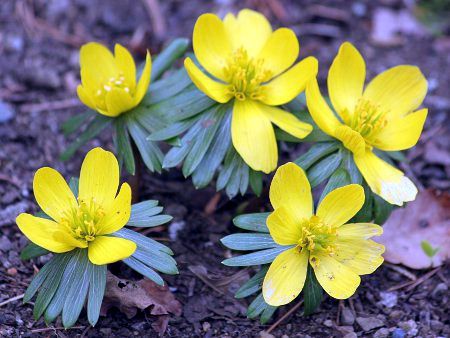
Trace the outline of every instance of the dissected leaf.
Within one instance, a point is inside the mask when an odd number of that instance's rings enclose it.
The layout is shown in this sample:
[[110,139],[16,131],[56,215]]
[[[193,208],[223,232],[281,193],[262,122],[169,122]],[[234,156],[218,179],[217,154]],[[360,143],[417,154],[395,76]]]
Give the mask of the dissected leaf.
[[[448,245],[450,236],[450,194],[446,193],[439,194],[431,189],[419,192],[415,201],[409,203],[405,208],[395,210],[387,221],[384,226],[384,233],[377,241],[385,245],[386,251],[383,255],[386,261],[396,264],[400,263],[408,267],[416,269],[421,269],[438,266],[442,265],[450,256],[450,246]],[[431,258],[423,251],[421,241],[426,241],[434,248],[440,248],[438,252]]]
[[107,277],[105,295],[101,310],[101,315],[106,316],[108,310],[113,307],[118,308],[127,318],[131,318],[135,316],[138,310],[144,310],[149,309],[149,314],[160,317],[153,327],[157,331],[162,334],[166,329],[170,314],[174,314],[180,316],[182,312],[182,308],[181,304],[170,291],[167,285],[163,286],[158,285],[151,280],[145,279],[135,282],[119,278],[108,272]]

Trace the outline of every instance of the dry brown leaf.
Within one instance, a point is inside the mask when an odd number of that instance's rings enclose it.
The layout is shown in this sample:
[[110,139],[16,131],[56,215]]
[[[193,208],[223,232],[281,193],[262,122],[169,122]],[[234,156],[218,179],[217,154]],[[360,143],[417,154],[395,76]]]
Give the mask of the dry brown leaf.
[[167,327],[169,318],[169,314],[174,314],[180,316],[182,312],[182,306],[170,291],[167,285],[160,286],[150,280],[145,278],[136,282],[119,278],[108,272],[105,295],[101,309],[101,315],[106,316],[107,311],[112,307],[116,307],[129,318],[135,317],[137,310],[144,310],[148,308],[151,315],[159,316],[157,321],[152,324],[153,328],[160,334],[164,333]]
[[[446,193],[439,194],[435,191],[429,190],[424,190],[419,193],[415,201],[411,202],[404,208],[395,210],[383,227],[384,231],[383,235],[377,241],[385,245],[386,249],[384,256],[386,261],[396,264],[400,263],[408,267],[415,269],[421,269],[439,266],[450,257],[450,194]],[[440,249],[432,259],[426,255],[421,246],[421,241],[427,241],[435,248]]]

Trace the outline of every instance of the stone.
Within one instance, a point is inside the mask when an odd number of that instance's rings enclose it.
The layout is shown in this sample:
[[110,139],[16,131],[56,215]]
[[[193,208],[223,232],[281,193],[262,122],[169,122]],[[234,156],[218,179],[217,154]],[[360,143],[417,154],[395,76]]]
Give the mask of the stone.
[[447,287],[446,283],[439,283],[434,289],[431,294],[433,299],[438,300],[439,300],[446,294],[448,290],[448,285]]
[[438,332],[442,330],[444,326],[444,324],[438,320],[430,320],[430,326],[433,331],[437,331]]
[[413,336],[417,335],[418,331],[417,327],[417,323],[413,320],[407,320],[409,321],[405,321],[398,323],[398,326],[405,331],[408,335]]
[[352,332],[351,332],[347,334],[343,337],[346,338],[357,338],[357,337],[356,333]]
[[344,325],[353,325],[355,321],[355,317],[353,313],[350,308],[346,307],[344,307],[341,314],[341,323]]
[[373,338],[384,338],[388,337],[390,332],[389,329],[385,328],[381,328],[375,332],[373,336]]
[[358,324],[365,332],[384,326],[384,322],[381,320],[375,317],[358,317],[357,316],[356,321]]
[[379,293],[381,300],[377,303],[389,308],[390,308],[394,307],[397,303],[398,297],[396,292],[385,292],[383,291]]
[[400,328],[396,328],[392,333],[392,338],[404,338],[405,336],[405,331]]
[[326,319],[323,323],[324,326],[328,327],[332,327],[333,325],[333,324],[332,320],[327,319],[327,321]]

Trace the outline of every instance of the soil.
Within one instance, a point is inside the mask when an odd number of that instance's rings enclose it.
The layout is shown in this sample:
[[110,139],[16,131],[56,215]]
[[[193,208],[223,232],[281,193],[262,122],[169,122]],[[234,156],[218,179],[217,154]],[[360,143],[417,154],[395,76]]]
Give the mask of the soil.
[[[450,85],[450,40],[448,26],[437,36],[424,31],[403,35],[398,45],[386,47],[371,38],[376,13],[379,9],[411,11],[402,1],[322,1],[320,6],[313,1],[276,0],[216,1],[159,1],[159,15],[152,6],[152,17],[144,3],[154,4],[158,1],[54,0],[50,1],[2,0],[0,7],[0,303],[24,293],[33,275],[49,257],[44,257],[23,263],[18,256],[27,241],[13,221],[21,211],[36,211],[31,182],[34,172],[41,166],[53,166],[67,177],[77,174],[84,154],[95,145],[112,149],[111,140],[107,132],[87,145],[70,162],[62,163],[57,158],[69,142],[59,130],[61,123],[71,115],[84,110],[76,98],[75,90],[78,83],[78,48],[83,42],[97,40],[112,46],[116,41],[130,47],[135,55],[142,57],[147,47],[156,54],[165,42],[176,36],[190,36],[194,22],[201,13],[212,11],[221,14],[244,7],[251,7],[264,12],[275,25],[292,26],[298,33],[302,47],[301,56],[314,55],[320,60],[319,82],[325,83],[327,69],[339,46],[345,39],[354,42],[366,58],[369,78],[386,68],[399,64],[414,64],[419,66],[429,81],[429,93],[424,105],[431,110],[420,143],[408,153],[409,164],[403,164],[403,169],[421,186],[444,190],[450,190],[450,163],[448,119],[450,108],[448,93]],[[141,178],[141,199],[159,199],[167,212],[175,217],[170,229],[180,228],[176,240],[170,240],[166,227],[150,235],[163,241],[174,250],[181,274],[165,278],[184,310],[180,317],[171,317],[165,335],[169,337],[272,337],[369,337],[444,337],[450,335],[448,284],[450,273],[448,266],[441,267],[430,277],[412,289],[402,288],[392,291],[387,290],[408,281],[407,272],[421,277],[430,271],[414,271],[385,264],[374,274],[363,278],[362,285],[350,301],[339,302],[328,297],[314,315],[305,317],[298,310],[268,334],[263,332],[295,304],[281,308],[267,326],[245,317],[246,300],[238,301],[233,298],[233,291],[253,272],[248,269],[236,276],[238,269],[223,266],[219,262],[232,254],[218,242],[224,235],[235,232],[230,219],[251,199],[252,211],[263,210],[264,203],[250,195],[229,201],[223,193],[214,214],[204,213],[204,207],[216,194],[213,187],[197,191],[176,169],[161,175],[144,173]],[[151,324],[156,320],[143,311],[130,320],[117,310],[110,310],[107,317],[102,317],[95,328],[90,328],[83,312],[76,327],[65,331],[58,322],[48,329],[42,319],[36,322],[32,317],[32,306],[17,300],[0,307],[0,336],[11,337],[87,336],[154,337],[156,333]],[[200,265],[210,278],[206,285],[193,271]],[[132,278],[137,277],[117,263],[112,271]],[[221,293],[211,288],[219,279],[222,283]],[[288,156],[284,147],[283,151],[284,161]],[[295,155],[301,150],[291,148]]]

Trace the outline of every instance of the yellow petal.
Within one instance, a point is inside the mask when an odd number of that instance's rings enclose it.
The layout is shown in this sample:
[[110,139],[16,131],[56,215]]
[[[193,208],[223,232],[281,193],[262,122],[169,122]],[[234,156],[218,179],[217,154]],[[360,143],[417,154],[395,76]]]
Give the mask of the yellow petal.
[[101,235],[110,234],[120,229],[125,226],[128,221],[130,217],[131,207],[131,200],[132,192],[130,187],[127,183],[123,183],[120,190],[111,207],[111,209],[105,210],[105,214],[103,218],[98,222],[96,227],[100,230],[96,235]]
[[401,206],[405,202],[413,201],[418,193],[417,189],[412,181],[408,178],[399,170],[384,161],[368,150],[364,155],[354,157],[356,165],[373,192],[377,194],[389,203]]
[[305,137],[310,134],[313,128],[310,124],[300,121],[296,116],[279,108],[265,105],[261,103],[258,103],[260,109],[270,121],[276,125],[281,129],[294,136],[301,139]]
[[278,306],[287,304],[296,298],[303,288],[307,273],[308,255],[308,251],[304,250],[300,253],[297,248],[293,248],[280,253],[271,264],[264,280],[262,289],[265,302],[273,306]]
[[259,53],[272,33],[272,29],[269,21],[265,17],[265,16],[255,11],[247,9],[243,9],[238,13],[237,17],[230,13],[226,15],[223,22],[233,50],[243,47],[248,53],[250,57],[255,58]]
[[360,283],[360,277],[348,267],[321,251],[317,252],[319,253],[310,256],[310,262],[314,269],[315,275],[319,283],[328,294],[334,298],[339,299],[346,299],[353,295]]
[[245,162],[255,171],[262,171],[265,173],[269,173],[275,169],[278,161],[278,153],[274,130],[270,121],[260,109],[257,103],[249,100],[241,101],[236,100],[233,106],[231,132],[233,145]]
[[345,125],[341,125],[336,128],[334,132],[334,136],[342,142],[344,146],[355,154],[364,154],[366,147],[366,143],[364,139],[361,134],[355,131],[349,127]]
[[343,240],[368,239],[374,236],[380,236],[383,232],[383,228],[377,224],[369,223],[352,223],[348,224],[345,224],[338,228],[337,235],[338,233],[338,238]]
[[94,110],[96,110],[97,109],[95,103],[90,94],[86,91],[84,87],[80,84],[77,88],[77,94],[81,102],[90,108]]
[[269,229],[271,235],[275,242],[281,245],[290,245],[297,244],[300,238],[301,234],[301,229],[299,223],[300,219],[296,219],[297,214],[291,214],[288,208],[281,206],[273,211],[268,217],[266,222]]
[[263,97],[261,101],[269,105],[281,105],[289,102],[305,90],[307,84],[311,79],[317,75],[318,69],[318,62],[316,58],[312,57],[308,57],[297,64],[265,85],[262,86]]
[[75,248],[74,247],[63,242],[56,241],[53,237],[54,232],[60,230],[64,231],[64,228],[54,221],[34,216],[26,213],[22,213],[16,218],[16,222],[19,228],[22,232],[30,241],[52,252],[59,253],[67,252]]
[[123,259],[130,257],[135,251],[137,246],[134,242],[126,239],[114,237],[103,236],[95,237],[95,240],[89,243],[88,250],[88,255],[89,259],[93,264],[98,265],[102,265],[116,262]]
[[198,88],[200,90],[212,99],[220,103],[225,103],[229,101],[233,96],[229,90],[227,85],[218,82],[212,79],[208,76],[203,73],[194,63],[190,58],[186,58],[184,62],[185,67],[187,72],[192,81]]
[[115,59],[116,65],[119,71],[122,72],[127,84],[132,88],[129,89],[134,89],[136,85],[136,68],[134,60],[132,56],[128,50],[119,44],[115,44]]
[[106,107],[106,111],[109,116],[114,117],[119,115],[124,112],[128,111],[134,107],[133,99],[131,98],[130,94],[123,89],[119,88],[112,88],[108,93],[107,91],[105,99]]
[[135,106],[139,104],[142,100],[147,92],[148,88],[150,84],[151,78],[152,62],[150,53],[147,50],[145,66],[142,72],[141,76],[139,80],[136,88],[136,92],[134,94],[133,100],[133,105]]
[[355,273],[359,275],[371,274],[384,262],[382,255],[385,249],[383,245],[377,243],[371,240],[339,240],[335,243],[335,253],[334,258],[339,262],[349,268]]
[[291,162],[289,162],[279,167],[276,172],[272,180],[270,187],[270,202],[275,210],[282,207],[297,221],[304,219],[309,219],[313,213],[313,202],[310,184],[303,169]]
[[319,88],[317,81],[314,77],[307,85],[306,90],[306,96],[307,106],[310,113],[313,119],[320,129],[329,135],[333,136],[336,128],[340,126],[341,124],[330,108],[321,94]]
[[376,135],[376,139],[372,143],[373,146],[385,151],[395,151],[408,149],[415,146],[422,132],[428,111],[427,109],[421,109],[421,110],[414,112],[393,120],[389,121],[387,125]]
[[363,96],[371,101],[372,103],[380,106],[381,110],[387,113],[392,117],[398,117],[415,110],[421,105],[425,97],[427,90],[427,81],[417,66],[401,65],[389,69],[375,77],[369,84],[364,92]]
[[93,81],[92,85],[99,86],[111,77],[115,77],[117,74],[117,69],[113,54],[104,46],[95,42],[91,42],[82,46],[80,50],[80,58],[81,78],[84,85],[85,79],[85,75],[89,73],[89,82]]
[[37,202],[41,208],[45,213],[56,221],[59,221],[74,209],[77,208],[77,202],[73,194],[65,180],[60,173],[53,169],[48,167],[43,167],[38,170],[34,176],[33,185],[34,194]]
[[119,166],[116,157],[110,152],[98,147],[88,152],[84,160],[81,168],[79,184],[79,197],[80,201],[89,202],[93,200],[105,210],[110,208],[115,198],[119,183]]
[[359,98],[360,99],[362,95],[365,79],[365,75],[366,69],[364,60],[356,48],[350,42],[346,42],[341,45],[338,53],[333,62],[330,68],[328,76],[328,88],[331,101],[337,113],[343,116],[342,112],[345,110],[351,115]]
[[82,248],[87,248],[88,246],[87,242],[85,241],[78,240],[71,235],[71,234],[64,230],[57,230],[52,235],[55,241],[62,243],[64,243],[69,246],[73,247]]
[[299,54],[299,43],[295,34],[291,29],[285,28],[280,28],[273,32],[262,49],[257,58],[263,60],[263,65],[264,69],[271,71],[272,77],[274,77],[283,72],[293,65]]
[[211,74],[217,78],[223,80],[227,80],[223,72],[227,62],[227,57],[232,53],[231,44],[223,22],[215,15],[210,13],[208,13],[200,16],[195,24],[193,32],[193,47],[195,55],[201,65]]
[[342,225],[354,216],[362,207],[365,199],[364,190],[361,185],[351,184],[336,189],[327,194],[321,202],[317,209],[316,215],[326,224],[333,226],[338,226]]

